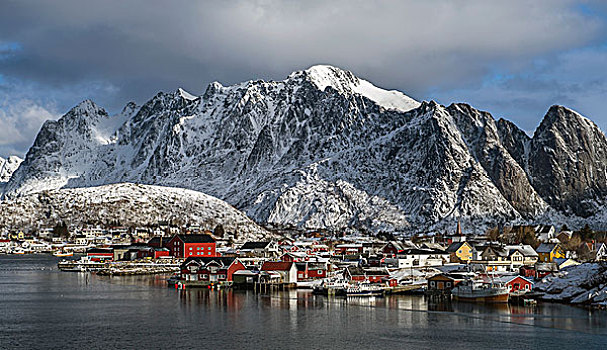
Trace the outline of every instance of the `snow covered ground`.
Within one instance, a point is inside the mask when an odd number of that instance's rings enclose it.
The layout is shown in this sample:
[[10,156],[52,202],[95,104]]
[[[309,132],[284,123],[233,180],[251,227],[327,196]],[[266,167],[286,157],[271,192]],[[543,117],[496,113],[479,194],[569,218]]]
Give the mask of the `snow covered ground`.
[[575,304],[607,304],[607,263],[586,263],[565,268],[559,272],[545,277],[542,281],[535,286],[536,291],[545,292],[543,299],[551,301],[568,302]]
[[259,226],[242,213],[228,204],[214,197],[195,191],[178,188],[122,183],[96,187],[53,190],[20,197],[10,201],[0,202],[0,226],[10,226],[22,229],[53,225],[62,222],[78,226],[90,221],[108,224],[118,220],[123,226],[140,226],[156,224],[160,221],[169,221],[181,225],[189,224],[198,225],[203,229],[213,230],[216,226],[222,224],[226,233],[238,232],[238,238],[263,238],[269,233]]

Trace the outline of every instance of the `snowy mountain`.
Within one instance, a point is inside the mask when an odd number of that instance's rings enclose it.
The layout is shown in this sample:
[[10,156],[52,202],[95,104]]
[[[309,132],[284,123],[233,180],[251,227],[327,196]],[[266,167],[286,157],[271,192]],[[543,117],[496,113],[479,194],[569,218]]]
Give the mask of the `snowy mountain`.
[[186,189],[134,184],[115,184],[97,187],[51,190],[23,196],[10,201],[0,202],[0,208],[3,214],[0,218],[0,226],[10,226],[22,229],[50,226],[62,221],[79,226],[91,221],[107,224],[117,221],[126,226],[135,226],[154,225],[161,221],[169,221],[180,226],[188,224],[199,225],[203,229],[213,230],[219,224],[223,225],[226,232],[238,232],[240,238],[252,238],[265,237],[268,233],[245,215],[226,203],[214,197]]
[[[159,93],[141,107],[130,102],[117,116],[111,116],[91,101],[84,101],[58,120],[45,123],[22,164],[5,187],[5,199],[52,189],[86,187],[123,182],[131,182],[188,188],[215,196],[243,211],[258,223],[309,228],[331,228],[355,227],[372,231],[420,231],[452,226],[458,217],[469,228],[518,221],[528,221],[549,215],[589,217],[601,212],[605,197],[606,140],[603,134],[591,121],[564,107],[552,106],[532,139],[511,123],[503,120],[495,121],[491,115],[464,104],[455,104],[445,107],[432,101],[420,103],[399,92],[383,90],[349,72],[331,66],[315,66],[292,74],[282,81],[251,81],[227,87],[216,82],[209,85],[203,96],[194,96],[180,89],[172,93]],[[586,203],[583,210],[574,208],[577,200]]]

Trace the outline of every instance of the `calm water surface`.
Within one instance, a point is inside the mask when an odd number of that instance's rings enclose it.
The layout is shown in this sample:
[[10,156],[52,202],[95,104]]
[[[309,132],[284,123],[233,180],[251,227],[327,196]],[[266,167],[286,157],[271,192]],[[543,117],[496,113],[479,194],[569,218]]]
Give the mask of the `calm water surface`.
[[163,277],[106,277],[57,271],[56,266],[57,258],[44,255],[0,256],[0,348],[42,349],[73,348],[147,348],[292,349],[440,349],[444,348],[455,349],[607,349],[607,311],[593,311],[557,304],[541,304],[536,308],[453,303],[451,307],[428,305],[423,297],[406,296],[366,299],[329,299],[302,291],[285,292],[269,295],[257,295],[251,292],[195,290],[179,291],[167,288]]

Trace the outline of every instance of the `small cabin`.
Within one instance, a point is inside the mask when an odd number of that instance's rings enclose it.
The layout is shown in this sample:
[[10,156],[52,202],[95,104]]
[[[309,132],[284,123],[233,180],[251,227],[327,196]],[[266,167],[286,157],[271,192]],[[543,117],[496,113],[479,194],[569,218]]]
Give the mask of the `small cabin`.
[[438,274],[427,279],[427,284],[428,282],[427,289],[430,290],[451,290],[456,284],[456,279],[447,275],[443,274]]

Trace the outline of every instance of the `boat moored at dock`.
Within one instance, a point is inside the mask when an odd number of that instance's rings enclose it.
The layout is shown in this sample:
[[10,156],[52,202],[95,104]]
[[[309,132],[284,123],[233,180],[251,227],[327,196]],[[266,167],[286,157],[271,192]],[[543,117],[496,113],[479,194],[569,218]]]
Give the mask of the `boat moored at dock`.
[[470,280],[466,280],[461,282],[451,290],[451,294],[455,300],[462,301],[492,303],[507,303],[509,299],[509,291],[502,283],[494,282],[486,282]]

